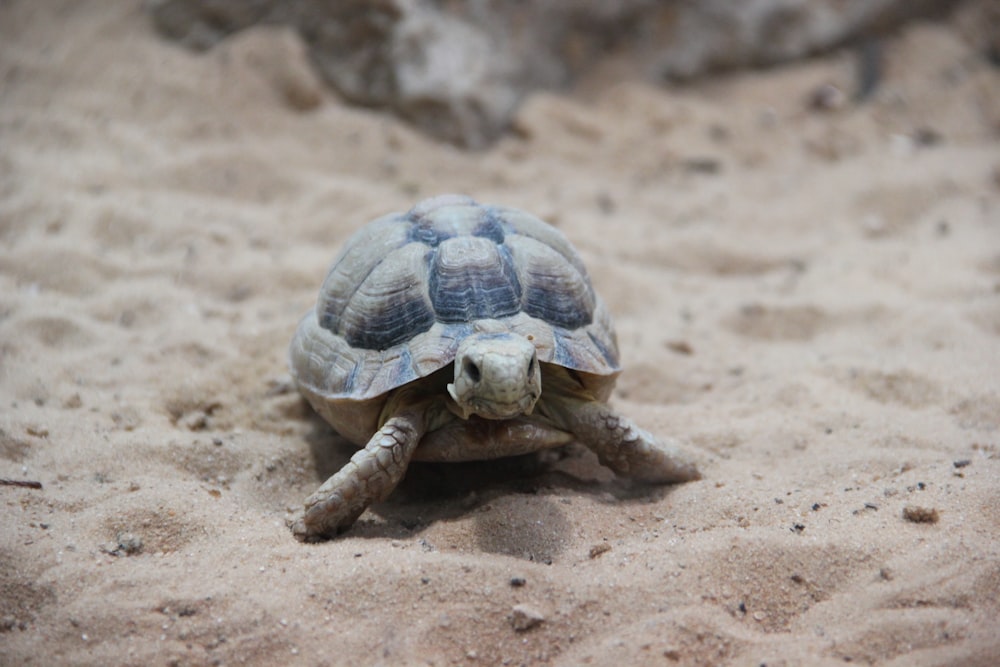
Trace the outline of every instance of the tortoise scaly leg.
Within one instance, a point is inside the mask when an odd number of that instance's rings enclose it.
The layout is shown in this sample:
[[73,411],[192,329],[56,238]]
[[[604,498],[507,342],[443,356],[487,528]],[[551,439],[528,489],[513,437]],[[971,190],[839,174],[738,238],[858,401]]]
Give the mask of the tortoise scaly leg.
[[562,414],[568,428],[580,442],[596,453],[601,463],[620,475],[646,482],[659,483],[675,483],[700,479],[700,475],[694,462],[675,440],[660,440],[605,404],[598,402],[569,400],[564,402]]
[[307,498],[303,514],[292,523],[292,531],[299,540],[309,541],[333,537],[349,528],[368,506],[385,499],[402,479],[414,452],[426,430],[426,421],[423,411],[411,410],[393,416],[375,433],[364,448],[355,453],[347,464]]

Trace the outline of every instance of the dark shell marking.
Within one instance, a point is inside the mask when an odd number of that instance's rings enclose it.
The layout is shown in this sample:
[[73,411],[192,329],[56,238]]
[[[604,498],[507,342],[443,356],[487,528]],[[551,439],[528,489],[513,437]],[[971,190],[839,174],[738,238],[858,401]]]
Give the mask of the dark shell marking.
[[348,242],[323,283],[315,314],[304,318],[292,347],[293,368],[299,382],[330,398],[368,399],[439,369],[451,362],[459,341],[474,330],[510,330],[531,337],[539,351],[539,359],[586,372],[610,376],[618,371],[617,350],[608,313],[594,292],[582,262],[562,234],[536,218],[515,209],[479,205],[469,198],[447,197],[423,202],[408,213],[385,216],[360,229]]

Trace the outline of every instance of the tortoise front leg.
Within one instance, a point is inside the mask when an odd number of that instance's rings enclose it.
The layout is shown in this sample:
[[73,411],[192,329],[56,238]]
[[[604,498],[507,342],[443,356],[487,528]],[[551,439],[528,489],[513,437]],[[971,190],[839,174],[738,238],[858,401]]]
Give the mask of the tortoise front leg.
[[424,410],[410,410],[391,417],[372,437],[364,448],[355,453],[347,464],[306,499],[303,515],[293,522],[292,531],[299,540],[309,541],[333,537],[349,528],[368,506],[385,499],[402,479],[414,452],[427,429]]
[[597,454],[601,463],[611,469],[617,474],[652,483],[675,483],[699,479],[700,475],[694,462],[674,440],[660,440],[605,404],[579,400],[567,400],[562,407],[562,415],[567,427],[579,441]]

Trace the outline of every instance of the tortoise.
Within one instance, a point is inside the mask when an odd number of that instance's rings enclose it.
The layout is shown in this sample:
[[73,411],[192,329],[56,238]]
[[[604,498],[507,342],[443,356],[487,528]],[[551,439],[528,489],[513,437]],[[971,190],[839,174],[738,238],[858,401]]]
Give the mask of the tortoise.
[[420,202],[408,212],[386,215],[364,226],[350,238],[324,280],[315,308],[300,321],[289,350],[289,366],[297,387],[318,414],[361,450],[306,500],[303,513],[291,523],[294,534],[302,540],[328,539],[348,529],[369,505],[386,498],[403,477],[410,460],[467,461],[517,455],[578,441],[595,452],[601,462],[617,474],[652,483],[682,482],[700,477],[695,465],[673,441],[661,441],[606,404],[620,370],[616,337],[609,311],[594,290],[580,257],[562,233],[525,211],[479,203],[463,195],[443,195]]

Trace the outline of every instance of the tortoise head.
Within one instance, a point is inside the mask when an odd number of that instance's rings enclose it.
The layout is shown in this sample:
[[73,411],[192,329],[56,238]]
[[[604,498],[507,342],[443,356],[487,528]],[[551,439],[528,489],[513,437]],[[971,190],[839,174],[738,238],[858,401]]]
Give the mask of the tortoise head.
[[541,374],[534,345],[524,337],[510,333],[478,333],[466,337],[460,344],[456,353],[454,383],[448,385],[447,390],[457,404],[460,416],[467,419],[472,413],[488,419],[507,419],[531,413],[541,393]]

